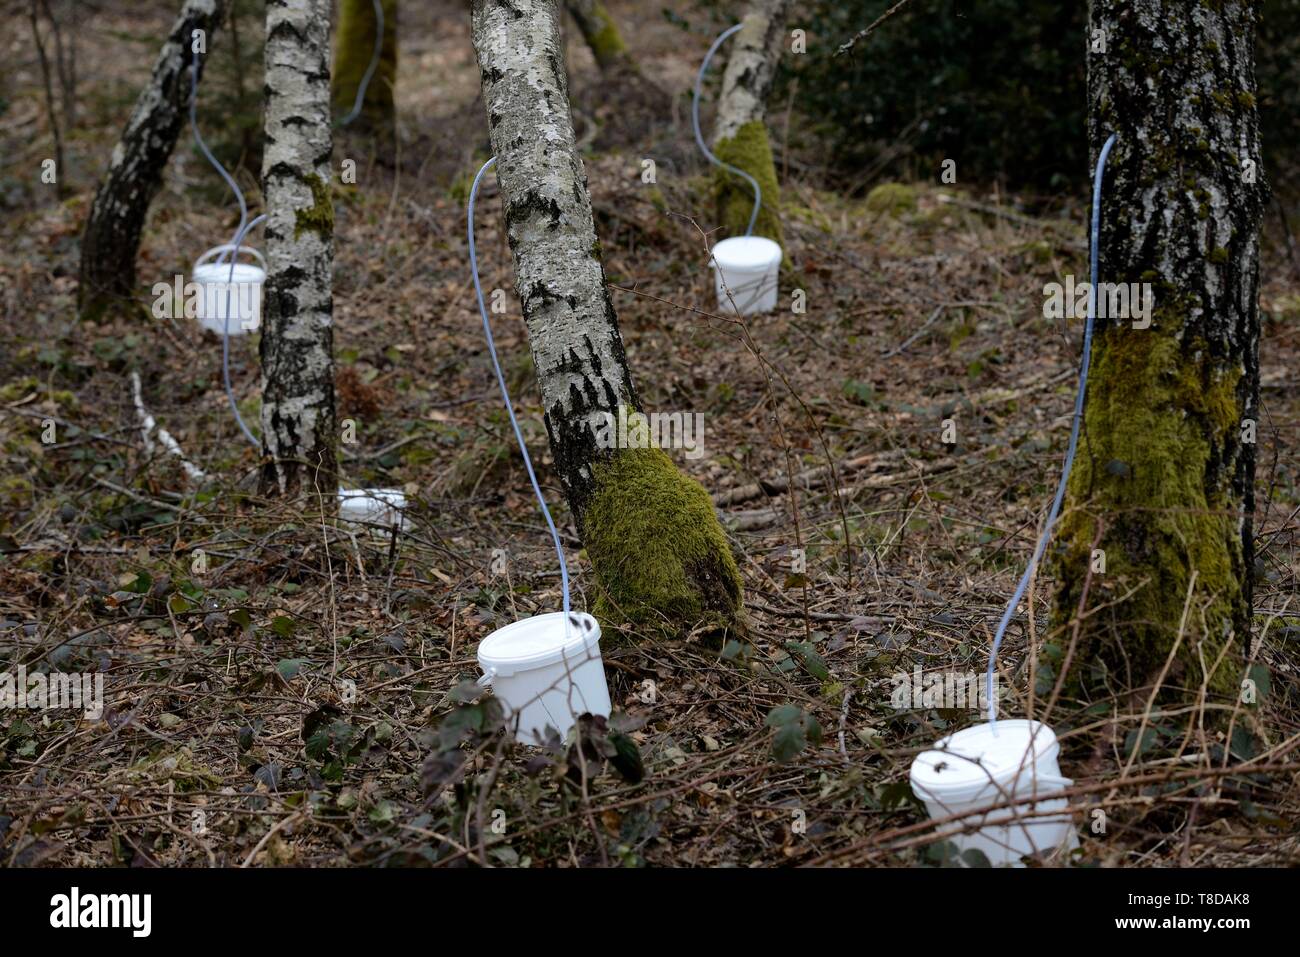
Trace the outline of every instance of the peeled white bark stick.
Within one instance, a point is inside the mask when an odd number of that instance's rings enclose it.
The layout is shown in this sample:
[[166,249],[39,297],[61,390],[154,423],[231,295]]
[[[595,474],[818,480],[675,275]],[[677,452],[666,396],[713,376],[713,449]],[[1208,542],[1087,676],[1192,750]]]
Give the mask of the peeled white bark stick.
[[179,444],[170,433],[159,425],[143,404],[141,379],[138,372],[132,371],[131,375],[134,403],[140,423],[142,441],[147,455],[152,456],[154,449],[152,433],[156,430],[160,442],[167,453],[178,458],[183,469],[189,479],[194,482],[201,482],[207,479],[206,473],[190,462],[185,456]]

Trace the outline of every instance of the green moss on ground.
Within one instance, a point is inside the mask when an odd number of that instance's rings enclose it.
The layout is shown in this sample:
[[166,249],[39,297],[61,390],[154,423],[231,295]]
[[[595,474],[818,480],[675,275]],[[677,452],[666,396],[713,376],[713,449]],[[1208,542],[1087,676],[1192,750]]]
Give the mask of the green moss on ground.
[[868,194],[865,201],[867,212],[878,215],[886,215],[897,218],[905,213],[915,211],[917,207],[916,191],[910,186],[899,183],[883,183],[873,188]]
[[[754,120],[741,126],[735,136],[716,145],[714,151],[719,159],[744,171],[755,178],[762,192],[762,204],[752,233],[782,243],[780,212],[780,192],[766,126],[762,121]],[[714,194],[720,220],[729,237],[743,236],[753,211],[754,193],[751,185],[742,178],[719,167],[714,174]]]
[[598,592],[595,611],[600,620],[616,625],[629,624],[679,634],[702,622],[721,628],[733,628],[741,608],[742,581],[708,493],[698,482],[681,472],[662,449],[622,449],[595,466],[593,491],[582,520],[585,546],[596,575]]
[[312,174],[305,178],[312,192],[313,206],[295,211],[295,224],[294,235],[297,240],[305,229],[315,232],[323,239],[328,240],[334,235],[334,210],[329,185],[317,175]]
[[[1176,637],[1193,571],[1196,576],[1191,616],[1166,684],[1197,689],[1218,656],[1241,600],[1240,531],[1226,476],[1208,479],[1226,443],[1234,440],[1242,417],[1236,393],[1241,372],[1216,372],[1206,350],[1182,344],[1175,337],[1181,304],[1157,312],[1155,329],[1108,328],[1096,338],[1085,412],[1085,431],[1069,482],[1069,508],[1057,534],[1064,549],[1054,571],[1062,584],[1053,625],[1065,626],[1074,618],[1100,515],[1105,522],[1106,573],[1094,580],[1087,606],[1094,611],[1083,621],[1066,694],[1085,698],[1100,674],[1099,664],[1123,687],[1128,674],[1137,687],[1159,675]],[[1214,692],[1231,697],[1238,691],[1241,637],[1209,681]],[[1059,639],[1062,647],[1070,640],[1068,631]]]

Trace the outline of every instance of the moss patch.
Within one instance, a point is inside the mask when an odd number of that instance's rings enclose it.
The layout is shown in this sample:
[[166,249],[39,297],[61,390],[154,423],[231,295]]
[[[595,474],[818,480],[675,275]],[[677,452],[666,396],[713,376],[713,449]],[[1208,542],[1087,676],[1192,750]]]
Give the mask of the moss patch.
[[296,210],[294,236],[297,240],[305,229],[315,232],[324,240],[332,238],[334,230],[334,212],[330,189],[327,183],[314,173],[305,178],[312,192],[313,204],[310,208]]
[[[1096,339],[1085,414],[1085,430],[1069,484],[1069,507],[1058,532],[1063,550],[1053,571],[1061,582],[1053,625],[1066,626],[1074,617],[1100,516],[1106,523],[1100,546],[1106,553],[1106,573],[1094,580],[1087,605],[1094,611],[1082,624],[1067,693],[1086,698],[1104,669],[1123,687],[1140,687],[1158,674],[1176,637],[1193,570],[1197,575],[1187,628],[1166,684],[1196,690],[1217,657],[1241,604],[1242,542],[1223,459],[1224,450],[1235,443],[1241,415],[1237,392],[1241,372],[1216,370],[1205,349],[1175,339],[1179,305],[1156,315],[1157,327],[1146,331],[1120,327],[1107,329]],[[1234,696],[1240,679],[1239,657],[1245,637],[1241,635],[1209,681],[1213,691]]]
[[[755,178],[762,192],[762,202],[752,234],[782,243],[780,212],[780,193],[766,127],[762,121],[754,120],[741,126],[735,136],[718,144],[713,150],[719,159],[744,171]],[[714,193],[720,220],[730,237],[744,235],[753,210],[754,193],[751,185],[742,178],[719,167],[714,174]]]
[[[360,85],[374,54],[376,21],[372,0],[342,0],[335,44],[335,57],[331,73],[332,99],[335,113],[343,117],[352,111]],[[361,112],[353,124],[362,128],[391,130],[395,122],[395,110],[393,93],[397,67],[396,25],[398,13],[396,0],[383,0],[384,33],[379,62],[366,90]]]
[[594,19],[600,24],[598,29],[587,33],[585,38],[599,66],[603,68],[617,64],[626,57],[627,48],[615,24],[602,3],[594,3],[592,12]]
[[629,624],[646,626],[678,634],[704,621],[726,629],[734,626],[741,605],[742,582],[709,495],[698,482],[681,472],[661,448],[621,450],[595,467],[592,493],[583,518],[584,541],[597,578],[598,595],[595,610],[598,617],[614,625]]
[[883,183],[872,189],[868,194],[865,201],[867,212],[878,215],[886,215],[897,218],[905,213],[915,211],[917,204],[916,192],[912,187],[899,183]]

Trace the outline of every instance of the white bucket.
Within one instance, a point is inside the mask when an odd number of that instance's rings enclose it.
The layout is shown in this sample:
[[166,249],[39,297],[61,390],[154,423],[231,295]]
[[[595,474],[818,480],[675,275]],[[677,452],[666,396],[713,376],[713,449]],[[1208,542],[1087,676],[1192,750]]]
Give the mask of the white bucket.
[[608,717],[612,707],[599,646],[600,626],[589,614],[572,612],[567,629],[563,611],[529,617],[498,629],[482,640],[477,651],[478,664],[484,673],[479,684],[491,684],[512,725],[517,720],[517,737],[525,743],[543,744],[546,726],[554,727],[563,740],[580,715],[587,713]]
[[724,239],[714,246],[711,264],[713,269],[719,309],[725,315],[732,314],[732,299],[741,315],[753,315],[772,312],[776,307],[779,267],[782,260],[782,249],[775,241],[761,237],[749,236]]
[[[208,262],[215,256],[234,252],[233,244],[224,244],[211,248],[196,260],[192,272],[192,281],[201,288],[196,317],[205,328],[218,334],[241,335],[255,330],[260,326],[261,314],[262,286],[266,276],[264,258],[256,249],[241,245],[240,251],[256,259],[261,266],[237,262],[232,272],[229,261]],[[231,313],[227,322],[227,302]]]
[[410,524],[404,513],[407,503],[404,493],[399,489],[386,488],[350,489],[339,488],[339,518],[346,522],[365,525],[376,531],[373,526],[397,526],[404,530]]
[[[997,721],[995,734],[990,723],[982,723],[947,736],[914,760],[909,776],[913,792],[925,805],[931,818],[941,818],[1023,797],[1025,802],[992,810],[985,815],[975,814],[936,830],[960,852],[972,849],[982,851],[992,865],[1022,866],[1021,856],[1048,853],[1064,846],[1071,851],[1079,843],[1069,814],[1042,814],[1069,808],[1065,797],[1050,798],[1074,782],[1061,776],[1058,764],[1059,744],[1053,732],[1041,722],[1020,719]],[[1003,822],[984,825],[985,821]]]

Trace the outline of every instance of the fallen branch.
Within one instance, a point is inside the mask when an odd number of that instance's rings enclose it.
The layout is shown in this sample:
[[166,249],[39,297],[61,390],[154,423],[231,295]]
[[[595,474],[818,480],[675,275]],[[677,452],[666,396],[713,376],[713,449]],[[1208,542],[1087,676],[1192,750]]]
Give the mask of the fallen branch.
[[207,477],[205,473],[187,459],[178,443],[170,433],[159,425],[143,405],[141,380],[138,372],[132,371],[131,375],[134,403],[139,420],[143,444],[147,455],[152,457],[154,450],[152,435],[156,428],[159,440],[167,453],[180,459],[180,463],[188,478],[194,482],[204,481]]
[[872,23],[849,39],[836,50],[835,56],[841,56],[851,51],[857,42],[864,39],[909,2],[909,0],[899,0]]
[[[790,483],[789,477],[782,476],[769,479],[764,479],[717,493],[713,497],[714,506],[723,507],[751,500],[764,495],[778,495],[788,490]],[[891,450],[885,452],[868,454],[840,463],[838,469],[845,475],[871,465],[883,465],[902,457],[902,450]],[[822,465],[798,473],[794,478],[800,488],[807,490],[824,483],[830,476],[829,466]]]

